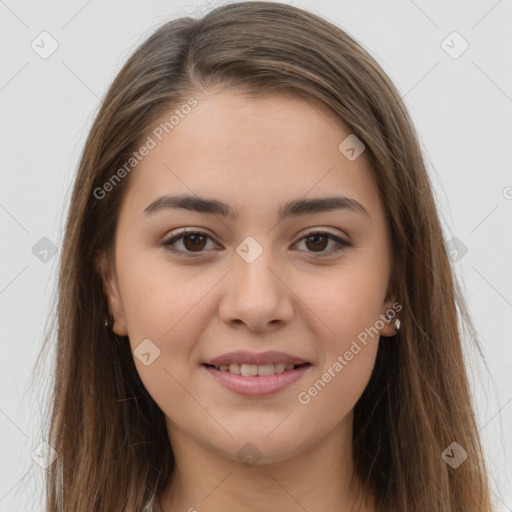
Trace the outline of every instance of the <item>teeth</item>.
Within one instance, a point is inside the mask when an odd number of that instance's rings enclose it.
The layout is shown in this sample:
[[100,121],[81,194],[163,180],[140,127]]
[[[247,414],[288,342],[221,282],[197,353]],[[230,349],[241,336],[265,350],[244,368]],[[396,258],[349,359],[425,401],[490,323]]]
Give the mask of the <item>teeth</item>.
[[297,365],[281,363],[260,365],[244,364],[231,363],[230,365],[225,365],[215,366],[216,369],[222,371],[227,371],[236,375],[249,376],[267,376],[281,373],[285,371],[295,369],[293,368]]
[[258,375],[258,366],[256,365],[242,364],[240,366],[240,371],[241,375],[246,376],[254,376]]
[[257,366],[257,372],[259,376],[262,376],[271,375],[275,374],[274,365],[272,364],[269,364],[265,365],[261,365]]
[[286,364],[282,363],[278,363],[274,365],[273,364],[274,369],[274,373],[282,373],[286,368]]
[[236,363],[233,363],[228,366],[229,372],[235,374],[239,375],[240,373],[240,365]]

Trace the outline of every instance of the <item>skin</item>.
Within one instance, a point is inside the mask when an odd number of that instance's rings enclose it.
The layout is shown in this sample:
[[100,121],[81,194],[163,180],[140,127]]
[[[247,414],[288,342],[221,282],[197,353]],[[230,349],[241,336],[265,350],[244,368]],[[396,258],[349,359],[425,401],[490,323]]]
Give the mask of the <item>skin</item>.
[[[358,492],[357,480],[350,481],[353,469],[351,438],[354,406],[365,389],[374,366],[379,336],[370,337],[366,346],[307,404],[298,403],[298,393],[309,389],[365,329],[374,325],[396,300],[387,293],[392,261],[389,232],[383,207],[365,152],[352,162],[339,151],[338,145],[352,132],[327,108],[287,95],[275,94],[254,101],[232,90],[213,89],[196,96],[199,104],[136,166],[123,200],[117,227],[113,266],[103,254],[98,261],[115,334],[129,337],[132,351],[148,338],[161,353],[148,367],[133,357],[143,383],[166,416],[168,435],[176,460],[175,473],[158,500],[163,511],[269,510],[303,511],[348,510],[374,511],[374,499],[369,491]],[[235,350],[288,352],[313,364],[303,378],[282,391],[266,397],[243,397],[222,387],[201,365],[204,361]],[[240,208],[238,220],[181,209],[163,210],[147,216],[143,210],[160,195],[182,193],[210,197]],[[370,216],[343,209],[299,215],[277,221],[277,208],[288,200],[335,195],[350,197],[362,204]],[[198,257],[174,254],[161,243],[184,227],[196,228],[210,236],[200,243],[181,237],[173,247]],[[254,238],[264,251],[250,264],[236,253],[236,248],[248,235]],[[308,231],[327,231],[353,244],[338,253],[331,252],[339,245],[332,239],[307,242]],[[250,441],[261,457],[255,466],[245,467],[236,453]],[[379,329],[381,336],[392,336],[395,328],[386,324]]]

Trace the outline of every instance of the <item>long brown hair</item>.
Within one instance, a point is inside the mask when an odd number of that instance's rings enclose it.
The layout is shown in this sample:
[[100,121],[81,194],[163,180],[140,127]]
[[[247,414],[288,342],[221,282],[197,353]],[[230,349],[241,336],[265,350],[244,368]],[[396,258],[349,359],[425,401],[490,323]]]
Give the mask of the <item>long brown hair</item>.
[[[134,52],[114,80],[96,116],[81,156],[70,204],[62,250],[58,286],[56,365],[47,440],[59,455],[47,472],[47,512],[119,511],[136,512],[150,509],[155,497],[171,477],[174,461],[163,413],[145,389],[135,368],[129,345],[103,326],[108,315],[100,277],[93,263],[100,251],[112,252],[119,207],[130,173],[100,199],[97,192],[141,144],[159,116],[209,87],[220,86],[257,96],[282,91],[328,106],[365,145],[384,204],[392,238],[393,262],[390,290],[402,305],[400,333],[380,344],[372,379],[355,407],[353,444],[357,476],[375,493],[378,512],[489,512],[491,508],[486,469],[475,419],[461,345],[458,318],[476,345],[478,340],[448,257],[435,201],[415,130],[399,93],[376,61],[342,29],[307,11],[284,4],[260,1],[235,3],[219,7],[199,19],[185,17],[165,23]],[[440,455],[455,440],[469,455],[455,470]]]

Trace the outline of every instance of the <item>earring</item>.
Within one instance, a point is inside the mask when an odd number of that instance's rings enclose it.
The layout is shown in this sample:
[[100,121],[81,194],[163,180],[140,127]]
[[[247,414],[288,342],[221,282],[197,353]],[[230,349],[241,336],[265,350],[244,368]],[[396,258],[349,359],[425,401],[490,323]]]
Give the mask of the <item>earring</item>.
[[[400,320],[397,318],[396,318],[392,325],[397,332],[399,331],[401,324]],[[388,318],[387,323],[390,324],[391,320],[391,318]]]
[[105,320],[105,324],[104,324],[106,328],[112,328],[114,321],[114,319],[112,315],[109,315],[108,319]]

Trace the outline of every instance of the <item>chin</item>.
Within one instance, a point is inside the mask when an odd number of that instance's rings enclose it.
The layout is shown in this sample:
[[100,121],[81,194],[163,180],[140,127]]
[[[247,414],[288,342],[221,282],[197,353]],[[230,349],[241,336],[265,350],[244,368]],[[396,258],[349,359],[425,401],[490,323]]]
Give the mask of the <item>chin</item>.
[[[252,467],[255,463],[259,466],[273,464],[285,461],[297,455],[302,451],[315,444],[315,439],[308,440],[304,437],[304,432],[297,426],[292,429],[277,431],[275,422],[271,428],[259,429],[253,425],[249,428],[242,424],[239,429],[230,429],[231,437],[225,436],[216,443],[210,436],[207,441],[213,450],[223,457],[242,463],[248,467]],[[300,430],[301,437],[296,436]]]

